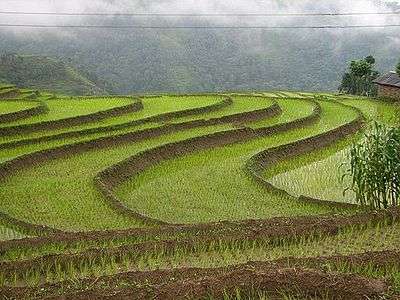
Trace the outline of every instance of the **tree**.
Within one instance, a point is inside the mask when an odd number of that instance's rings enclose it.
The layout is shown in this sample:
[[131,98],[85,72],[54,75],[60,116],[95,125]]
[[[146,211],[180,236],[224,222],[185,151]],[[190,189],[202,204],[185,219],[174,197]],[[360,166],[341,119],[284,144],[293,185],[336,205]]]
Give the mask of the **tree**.
[[396,71],[399,76],[400,74],[400,60],[396,67]]
[[377,78],[380,74],[374,69],[375,59],[373,56],[367,56],[366,58],[359,60],[355,60],[351,61],[349,68],[350,72],[347,72],[343,75],[341,84],[339,88],[340,92],[342,92],[357,95],[372,96],[376,96],[377,92],[377,87],[373,84],[373,80]]

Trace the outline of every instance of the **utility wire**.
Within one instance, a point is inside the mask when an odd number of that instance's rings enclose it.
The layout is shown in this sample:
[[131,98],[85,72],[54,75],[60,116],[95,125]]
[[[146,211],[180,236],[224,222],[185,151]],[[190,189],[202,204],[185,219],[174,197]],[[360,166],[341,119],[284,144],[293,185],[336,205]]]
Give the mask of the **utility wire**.
[[130,25],[56,25],[34,24],[0,24],[0,27],[6,27],[29,28],[79,28],[92,29],[96,28],[109,29],[327,29],[368,28],[395,28],[400,27],[400,24],[366,25],[335,25],[313,26],[185,26],[187,25],[179,26],[164,26]]
[[309,17],[318,16],[357,16],[380,15],[400,15],[400,11],[392,12],[361,12],[339,13],[206,13],[202,14],[188,13],[87,13],[53,12],[35,12],[13,11],[0,11],[0,14],[7,15],[42,15],[65,16],[121,16],[144,17],[290,17],[297,16],[302,17],[311,16]]

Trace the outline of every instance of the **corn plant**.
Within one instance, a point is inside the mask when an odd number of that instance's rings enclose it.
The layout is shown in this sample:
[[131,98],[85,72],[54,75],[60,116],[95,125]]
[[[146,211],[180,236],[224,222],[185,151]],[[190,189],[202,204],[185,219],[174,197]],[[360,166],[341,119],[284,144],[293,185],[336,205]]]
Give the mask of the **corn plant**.
[[368,206],[373,209],[380,209],[398,205],[400,193],[400,128],[388,127],[375,122],[362,141],[358,144],[353,145],[350,152],[350,166],[343,177],[350,176],[352,180],[351,187],[347,188],[355,192],[357,202],[363,206]]

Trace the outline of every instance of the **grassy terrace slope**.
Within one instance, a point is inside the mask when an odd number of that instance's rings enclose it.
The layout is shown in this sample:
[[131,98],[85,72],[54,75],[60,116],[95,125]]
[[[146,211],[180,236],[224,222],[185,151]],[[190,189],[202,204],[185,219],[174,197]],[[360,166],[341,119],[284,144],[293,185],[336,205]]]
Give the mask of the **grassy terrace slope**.
[[132,103],[132,99],[128,98],[104,98],[100,97],[98,98],[85,98],[81,99],[77,98],[63,98],[43,100],[49,109],[49,113],[30,118],[26,120],[20,120],[8,123],[9,124],[1,124],[1,127],[7,127],[37,123],[42,122],[59,120],[77,116],[86,115],[104,110],[110,109],[115,107],[124,106]]
[[[1,203],[3,210],[9,214],[23,220],[38,224],[44,224],[68,230],[79,230],[117,228],[125,228],[141,225],[133,220],[119,215],[111,210],[102,198],[101,194],[96,190],[93,184],[93,177],[104,168],[135,153],[163,144],[186,139],[218,131],[223,131],[232,127],[228,124],[221,124],[191,129],[132,143],[113,144],[106,148],[98,151],[93,150],[88,152],[48,162],[31,168],[18,171],[14,176],[5,179],[0,195],[1,199],[20,199],[16,202],[7,202]],[[260,98],[265,108],[273,103]],[[26,205],[30,205],[30,209],[26,211]],[[36,178],[37,180],[28,180],[28,178]],[[29,195],[24,191],[30,190]],[[231,114],[232,110],[227,112]]]
[[1,116],[1,115],[8,114],[35,107],[39,104],[34,102],[30,102],[10,101],[0,101],[0,118]]
[[[323,101],[321,119],[317,124],[303,128],[263,138],[256,139],[248,142],[193,154],[161,163],[126,182],[118,189],[117,194],[129,207],[157,219],[172,222],[187,222],[191,223],[241,219],[262,218],[277,216],[311,214],[329,212],[328,208],[296,202],[290,199],[282,199],[266,192],[264,188],[252,180],[243,169],[245,162],[253,154],[266,148],[273,147],[327,131],[357,118],[357,114],[354,110],[336,103]],[[284,120],[277,118],[277,122]],[[291,114],[286,121],[293,116]]]
[[[341,182],[341,176],[346,166],[345,164],[340,170],[339,166],[344,162],[348,161],[349,148],[352,143],[360,139],[362,135],[357,136],[342,143],[336,144],[323,150],[317,151],[311,155],[303,155],[276,165],[272,168],[266,170],[266,176],[272,184],[297,196],[303,195],[308,196],[313,198],[353,203],[355,196],[353,192],[347,191],[343,196],[343,190],[350,185],[350,181]],[[399,124],[400,111],[398,106],[390,103],[368,100],[343,100],[342,103],[356,107],[361,110],[368,120],[376,120],[389,125],[394,125]]]
[[[22,135],[12,135],[3,137],[1,140],[9,144],[7,147],[0,146],[4,150],[0,150],[0,161],[8,160],[27,153],[31,153],[36,151],[79,142],[97,139],[103,137],[125,134],[135,131],[158,127],[161,125],[157,121],[152,119],[160,116],[172,114],[183,111],[191,110],[199,108],[204,109],[218,105],[217,109],[225,109],[219,105],[227,97],[219,96],[202,96],[200,97],[186,97],[186,101],[180,97],[147,98],[140,100],[143,104],[143,109],[135,112],[114,116],[86,124],[79,125],[50,130],[29,133]],[[272,104],[272,101],[263,102],[266,107]],[[194,113],[192,117],[194,120],[198,114]],[[18,143],[14,145],[9,143]],[[68,136],[72,132],[72,136]],[[44,136],[45,140],[41,140]],[[64,136],[65,132],[68,135]]]
[[[99,119],[0,137],[0,298],[9,299],[108,299],[292,299],[394,299],[400,295],[400,211],[396,208],[378,212],[363,211],[356,207],[345,207],[337,203],[304,201],[272,189],[262,180],[283,177],[286,185],[280,186],[291,192],[301,185],[318,196],[322,190],[321,180],[302,180],[307,177],[331,182],[332,165],[339,163],[347,146],[361,137],[362,116],[369,120],[376,119],[392,124],[398,113],[395,106],[371,100],[307,93],[279,91],[245,95],[207,95],[143,97],[141,110],[123,112]],[[8,126],[60,120],[85,114],[79,105],[84,101],[99,101],[99,107],[92,102],[86,113],[93,114],[95,109],[106,110],[122,104],[127,98],[112,97],[113,104],[99,98],[85,99],[48,99],[49,95],[42,94],[39,99],[52,103],[50,113],[2,124]],[[66,114],[57,104],[77,105]],[[325,188],[326,200],[336,193]],[[21,95],[31,95],[32,91],[17,91]],[[289,156],[303,150],[308,155]],[[178,224],[166,225],[156,220]],[[50,227],[34,227],[35,223]],[[51,227],[66,231],[51,231]]]
[[165,97],[143,98],[140,100],[144,108],[140,110],[106,118],[92,123],[74,125],[62,128],[43,130],[39,132],[33,132],[22,135],[24,136],[12,135],[3,137],[0,141],[4,143],[22,140],[29,141],[29,144],[40,143],[44,141],[39,139],[47,136],[49,140],[53,139],[58,140],[67,138],[69,135],[74,137],[69,140],[72,142],[78,137],[82,137],[87,138],[92,137],[96,137],[106,134],[114,134],[131,131],[131,130],[155,126],[154,121],[143,122],[144,120],[153,118],[165,114],[169,114],[185,110],[189,110],[203,107],[203,108],[219,104],[227,97],[221,96],[210,96],[192,97]]
[[[136,142],[131,145],[127,144],[81,154],[69,158],[54,160],[26,170],[22,170],[4,182],[0,195],[1,199],[14,199],[18,202],[10,203],[1,203],[2,210],[18,218],[37,224],[44,224],[68,230],[80,230],[135,227],[140,225],[128,218],[123,217],[112,211],[102,199],[101,194],[94,188],[93,179],[97,173],[107,166],[127,157],[131,154],[141,151],[166,143],[214,132],[214,131],[227,129],[227,125],[221,125],[208,128],[194,129],[140,142]],[[25,190],[31,190],[28,195]],[[26,209],[27,204],[31,209]],[[29,180],[34,178],[38,180]]]
[[21,233],[10,228],[5,226],[0,225],[0,241],[9,240],[18,239],[26,237],[26,235],[21,234]]

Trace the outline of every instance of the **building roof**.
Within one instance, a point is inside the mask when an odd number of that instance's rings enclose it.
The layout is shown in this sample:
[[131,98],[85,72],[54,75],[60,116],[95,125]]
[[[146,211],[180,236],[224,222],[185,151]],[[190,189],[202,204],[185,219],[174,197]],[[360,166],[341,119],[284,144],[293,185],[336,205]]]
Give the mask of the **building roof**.
[[390,72],[388,73],[383,75],[379,77],[375,80],[373,82],[380,85],[384,85],[389,86],[396,87],[400,88],[400,76],[395,72]]

